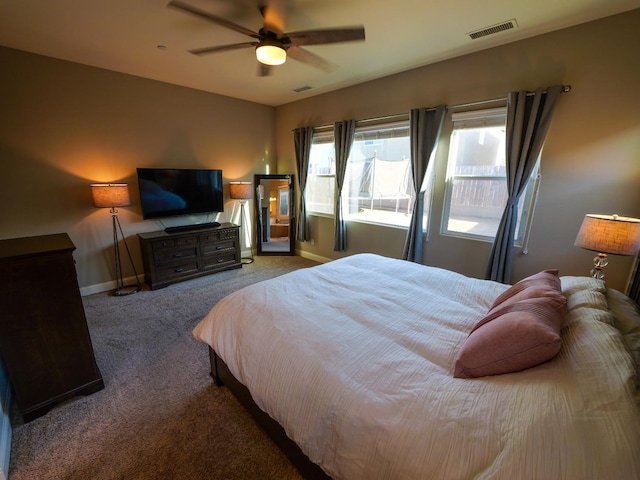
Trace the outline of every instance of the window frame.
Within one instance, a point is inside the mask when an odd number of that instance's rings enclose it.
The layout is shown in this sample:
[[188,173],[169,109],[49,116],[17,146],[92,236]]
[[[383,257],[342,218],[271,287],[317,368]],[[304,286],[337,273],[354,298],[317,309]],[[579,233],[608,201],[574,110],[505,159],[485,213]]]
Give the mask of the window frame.
[[[331,218],[335,218],[335,158],[333,158],[333,169],[334,173],[323,174],[313,173],[309,171],[312,168],[311,155],[307,174],[307,185],[303,194],[305,197],[305,203],[307,215],[320,216]],[[331,212],[328,212],[320,210],[315,210],[311,208],[312,203],[308,201],[307,194],[307,190],[310,180],[315,177],[316,178],[333,178],[334,192],[332,200]],[[334,152],[335,150],[335,144],[333,131],[333,127],[320,127],[314,129],[311,150],[315,144],[331,144],[333,147]]]
[[[350,170],[354,148],[356,142],[363,142],[402,138],[407,138],[407,156],[405,157],[408,161],[408,180],[413,186],[412,165],[410,147],[410,127],[409,114],[394,116],[393,120],[388,117],[357,122],[347,168],[343,189],[348,186],[352,170]],[[415,188],[407,200],[408,204],[407,220],[406,224],[392,221],[386,221],[379,218],[367,218],[361,215],[349,213],[349,201],[353,201],[355,197],[349,198],[349,195],[343,195],[343,212],[345,212],[345,220],[350,221],[393,228],[408,229],[415,202],[413,196]],[[376,211],[376,209],[365,209],[371,211]],[[376,200],[372,197],[372,201]]]
[[[451,117],[453,127],[449,139],[449,154],[447,160],[447,165],[440,235],[458,237],[478,241],[495,242],[495,235],[486,235],[449,229],[449,225],[454,184],[456,180],[473,180],[502,181],[506,183],[506,157],[505,161],[505,175],[484,175],[454,174],[456,164],[452,162],[452,149],[451,145],[454,133],[458,130],[487,127],[494,127],[501,126],[506,128],[506,118],[507,110],[505,106],[487,109],[461,112],[454,112]],[[518,210],[519,217],[514,240],[515,245],[521,247],[525,245],[529,235],[538,193],[539,185],[541,176],[540,171],[540,155],[519,201]]]
[[[407,144],[408,176],[408,182],[413,185],[412,164],[410,153],[410,130],[409,115],[405,114],[357,122],[354,138],[351,147],[351,153],[353,154],[356,142],[397,138],[406,138]],[[406,199],[408,206],[407,220],[406,224],[392,221],[386,221],[379,218],[369,218],[356,214],[345,213],[344,221],[357,222],[394,228],[408,229],[415,202],[413,193]],[[313,177],[333,178],[334,186],[333,207],[331,213],[313,208],[305,189],[305,199],[307,207],[307,214],[316,216],[335,217],[335,202],[337,193],[335,189],[335,173],[325,174],[311,173],[312,162],[310,162],[307,178],[307,186]],[[314,136],[311,149],[315,144],[325,144],[330,143],[334,146],[333,130],[328,127],[321,127],[314,130]],[[349,183],[353,165],[350,155],[345,176],[342,199],[344,212],[349,212],[349,201],[353,202],[355,197],[349,198]],[[412,192],[411,186],[407,191]]]

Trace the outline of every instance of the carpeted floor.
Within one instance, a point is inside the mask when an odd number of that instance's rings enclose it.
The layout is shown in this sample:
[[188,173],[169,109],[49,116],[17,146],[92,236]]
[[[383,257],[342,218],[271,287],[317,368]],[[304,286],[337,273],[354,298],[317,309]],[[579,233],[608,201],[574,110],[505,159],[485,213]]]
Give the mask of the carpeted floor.
[[127,297],[114,297],[106,293],[83,297],[85,310],[98,365],[104,378],[105,389],[91,395],[72,399],[32,422],[23,425],[15,408],[12,414],[13,432],[9,476],[10,480],[85,479],[300,479],[299,475],[286,458],[259,428],[227,389],[215,387],[209,375],[207,347],[192,338],[191,330],[217,301],[229,293],[250,284],[280,275],[296,269],[317,265],[313,261],[298,257],[276,256],[260,256],[250,265],[152,291],[146,290]]

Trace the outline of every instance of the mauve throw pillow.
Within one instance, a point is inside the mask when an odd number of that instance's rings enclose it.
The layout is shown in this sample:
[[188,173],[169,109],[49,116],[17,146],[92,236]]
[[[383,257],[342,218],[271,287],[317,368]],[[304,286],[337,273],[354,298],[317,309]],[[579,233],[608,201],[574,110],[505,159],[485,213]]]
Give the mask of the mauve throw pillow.
[[511,303],[528,298],[535,298],[550,295],[552,296],[562,291],[561,282],[558,275],[559,271],[556,269],[548,269],[525,278],[510,287],[495,299],[488,312],[500,305]]
[[509,373],[530,368],[553,358],[561,348],[560,332],[566,308],[566,299],[562,293],[557,271],[545,271],[522,280],[497,298],[488,314],[475,326],[459,351],[455,361],[454,378],[470,378]]

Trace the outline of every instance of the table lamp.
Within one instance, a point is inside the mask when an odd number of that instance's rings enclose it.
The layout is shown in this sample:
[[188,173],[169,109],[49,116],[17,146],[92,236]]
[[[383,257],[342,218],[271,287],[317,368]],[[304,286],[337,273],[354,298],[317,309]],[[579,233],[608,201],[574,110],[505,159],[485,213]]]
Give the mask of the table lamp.
[[593,260],[594,266],[590,273],[592,277],[600,279],[604,278],[604,268],[608,265],[607,254],[626,255],[637,255],[640,250],[640,219],[615,215],[605,215],[587,214],[583,220],[574,245],[599,253]]

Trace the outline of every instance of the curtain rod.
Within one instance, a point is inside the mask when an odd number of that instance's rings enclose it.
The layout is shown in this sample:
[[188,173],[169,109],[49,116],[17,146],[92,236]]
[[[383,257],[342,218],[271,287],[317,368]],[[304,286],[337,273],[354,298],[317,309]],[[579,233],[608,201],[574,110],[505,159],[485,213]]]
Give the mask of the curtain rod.
[[[499,98],[474,102],[472,102],[450,106],[448,106],[448,109],[464,108],[465,107],[474,106],[493,103],[504,102],[508,101],[508,97],[502,97],[504,98]],[[562,93],[568,93],[571,89],[571,85],[562,85]],[[535,94],[535,92],[527,92],[526,96],[531,96]],[[547,90],[544,90],[543,93],[547,94]]]
[[[371,123],[376,122],[388,120],[409,120],[409,112],[399,114],[394,114],[380,117],[368,118],[370,119],[357,120],[356,123],[359,124]],[[328,130],[333,129],[334,125],[330,124],[331,125],[326,125],[315,127],[314,126],[314,130]]]
[[[466,103],[449,106],[446,107],[449,109],[455,109],[501,102],[506,102],[509,97],[502,97],[504,98],[499,98]],[[368,119],[358,120],[357,123],[377,122],[379,121],[396,119],[401,120],[408,118],[409,112],[406,113],[396,114]],[[333,124],[329,125],[314,127],[314,130],[327,130],[333,128]],[[562,93],[568,93],[571,89],[571,85],[563,85],[562,89]],[[528,92],[527,96],[535,95],[535,92]],[[428,111],[436,109],[434,108],[427,108]],[[542,92],[547,94],[547,89]]]
[[[491,103],[506,102],[509,97],[504,97],[502,98],[495,98],[491,100],[482,100],[475,102],[465,103],[461,103],[457,105],[448,105],[447,109],[457,108],[474,107],[478,105],[485,105]],[[382,117],[368,118],[364,120],[357,120],[357,123],[378,122],[382,120],[404,120],[408,118],[409,112],[405,113],[397,113],[393,115],[387,115]],[[317,127],[313,127],[314,130],[328,130],[333,128],[333,124],[331,125],[324,125]],[[567,93],[571,91],[571,85],[562,85],[562,93]],[[527,96],[535,95],[535,92],[527,92]],[[435,110],[435,108],[427,108],[427,110]],[[542,93],[548,93],[544,89]]]

